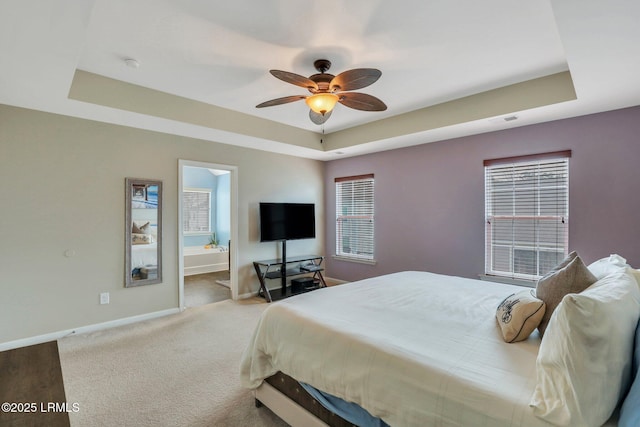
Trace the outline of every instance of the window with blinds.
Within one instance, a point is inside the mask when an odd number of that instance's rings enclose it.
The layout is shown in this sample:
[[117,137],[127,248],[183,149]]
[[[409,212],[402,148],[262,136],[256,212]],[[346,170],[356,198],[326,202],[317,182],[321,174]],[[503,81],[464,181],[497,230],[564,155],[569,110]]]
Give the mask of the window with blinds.
[[335,178],[336,190],[336,256],[366,260],[374,260],[374,176],[370,175],[339,178]]
[[485,253],[485,274],[490,275],[503,276],[534,281],[548,272],[564,258],[568,251],[568,180],[570,151],[565,151],[538,155],[485,161],[486,248]]
[[183,231],[186,233],[207,233],[211,232],[211,190],[201,190],[185,189],[183,192]]

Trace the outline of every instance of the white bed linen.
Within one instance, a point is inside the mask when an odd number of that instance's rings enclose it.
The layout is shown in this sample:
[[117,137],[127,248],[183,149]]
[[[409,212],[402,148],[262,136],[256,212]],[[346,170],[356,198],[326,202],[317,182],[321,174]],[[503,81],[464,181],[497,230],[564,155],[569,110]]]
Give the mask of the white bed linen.
[[264,378],[281,371],[318,389],[358,404],[393,427],[408,426],[550,426],[546,422],[535,417],[528,404],[536,382],[535,362],[540,341],[536,331],[528,340],[511,344],[504,343],[495,319],[496,306],[506,297],[521,287],[422,272],[402,272],[319,290],[274,303],[264,312],[241,362],[241,380],[249,388],[257,388]]
[[131,268],[137,268],[147,266],[153,266],[157,265],[157,243],[152,243],[148,244],[131,245]]

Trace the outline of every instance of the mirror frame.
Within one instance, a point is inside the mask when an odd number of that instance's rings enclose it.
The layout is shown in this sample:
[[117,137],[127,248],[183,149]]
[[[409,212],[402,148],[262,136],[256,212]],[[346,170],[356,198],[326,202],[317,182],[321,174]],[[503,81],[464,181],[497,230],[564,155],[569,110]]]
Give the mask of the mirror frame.
[[[130,178],[125,178],[125,281],[125,287],[135,287],[145,285],[162,283],[162,214],[163,184],[161,180]],[[132,204],[134,187],[145,186],[158,186],[157,218],[156,250],[157,262],[157,277],[146,279],[140,279],[134,280],[132,277],[132,235],[133,215]]]

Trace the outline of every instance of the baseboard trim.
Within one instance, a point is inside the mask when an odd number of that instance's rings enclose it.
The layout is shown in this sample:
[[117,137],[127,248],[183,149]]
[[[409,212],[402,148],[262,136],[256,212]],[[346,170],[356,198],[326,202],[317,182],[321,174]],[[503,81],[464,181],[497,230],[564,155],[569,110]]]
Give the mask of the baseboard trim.
[[101,323],[83,326],[76,328],[54,332],[37,336],[0,343],[0,351],[3,351],[42,343],[57,340],[66,336],[93,332],[97,331],[130,324],[174,314],[180,313],[181,309],[176,308],[133,316],[129,317]]
[[188,267],[184,267],[184,276],[188,276],[215,272],[226,271],[229,269],[228,263],[218,263],[216,264],[210,264],[195,266]]
[[259,291],[253,291],[255,292],[250,292],[238,295],[238,300],[240,300],[254,297],[259,295]]

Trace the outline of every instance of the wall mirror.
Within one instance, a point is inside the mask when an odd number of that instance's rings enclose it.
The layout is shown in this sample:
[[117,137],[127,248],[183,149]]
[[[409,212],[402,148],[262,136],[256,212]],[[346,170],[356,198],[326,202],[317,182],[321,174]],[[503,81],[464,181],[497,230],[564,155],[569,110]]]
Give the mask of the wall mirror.
[[162,181],[132,178],[125,178],[125,185],[125,287],[131,287],[158,283],[162,283]]

